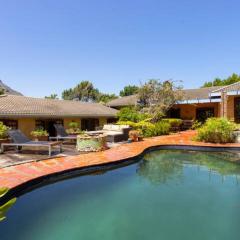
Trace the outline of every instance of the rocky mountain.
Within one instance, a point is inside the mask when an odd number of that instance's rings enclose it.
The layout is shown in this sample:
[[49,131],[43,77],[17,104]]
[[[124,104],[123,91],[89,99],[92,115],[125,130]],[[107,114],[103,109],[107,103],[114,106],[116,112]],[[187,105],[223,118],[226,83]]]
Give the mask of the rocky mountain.
[[1,81],[3,80],[0,80],[0,89],[3,89],[4,90],[4,94],[11,95],[24,95],[20,93],[21,92],[16,91],[9,87],[5,84]]

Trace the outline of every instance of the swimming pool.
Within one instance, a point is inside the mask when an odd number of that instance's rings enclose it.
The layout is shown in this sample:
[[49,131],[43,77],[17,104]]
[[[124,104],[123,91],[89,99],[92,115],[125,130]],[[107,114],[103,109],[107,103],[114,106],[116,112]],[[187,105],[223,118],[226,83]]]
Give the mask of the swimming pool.
[[225,160],[240,158],[237,154],[224,152],[224,153],[172,150],[155,150],[146,154],[134,164],[105,172],[101,171],[94,174],[76,177],[39,188],[18,198],[17,202],[8,213],[6,221],[0,222],[0,240],[60,240],[117,239],[161,239],[165,240],[180,239],[211,240],[215,239],[234,240],[240,239],[239,223],[240,219],[240,165]]

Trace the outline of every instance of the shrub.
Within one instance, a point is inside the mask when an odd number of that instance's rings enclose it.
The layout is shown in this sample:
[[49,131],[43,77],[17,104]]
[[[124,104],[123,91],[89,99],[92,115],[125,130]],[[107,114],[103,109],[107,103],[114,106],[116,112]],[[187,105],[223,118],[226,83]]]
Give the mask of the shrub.
[[77,122],[71,121],[73,122],[70,122],[68,126],[69,126],[69,128],[75,129],[79,128],[79,124]]
[[183,121],[183,120],[176,118],[164,118],[166,119],[162,119],[162,121],[167,122],[170,124],[171,128],[181,127],[180,126],[182,125]]
[[31,132],[31,135],[34,137],[40,137],[47,136],[45,137],[49,136],[48,132],[42,128],[37,128],[37,129]]
[[136,123],[131,121],[119,121],[115,124],[120,125],[128,125],[133,128],[135,129],[136,125]]
[[236,125],[233,123],[224,118],[209,118],[203,126],[198,129],[196,140],[201,141],[215,143],[229,143],[234,141],[233,131],[236,129]]
[[78,123],[74,121],[73,121],[68,124],[69,128],[67,129],[66,130],[67,133],[70,134],[81,134],[85,133],[79,128],[79,123]]
[[148,114],[140,113],[136,108],[132,107],[126,107],[122,108],[118,113],[117,116],[119,119],[119,121],[125,121],[138,122],[143,120],[149,117],[149,115]]
[[148,137],[164,135],[168,135],[170,130],[170,124],[168,122],[160,121],[154,124],[146,122],[143,122],[137,123],[137,127],[142,131],[144,137]]
[[135,124],[135,128],[141,131],[144,137],[149,137],[154,136],[154,128],[155,128],[154,124],[150,123],[151,122],[142,121],[140,122]]
[[4,139],[8,137],[8,132],[7,134],[8,131],[10,129],[1,122],[0,123],[0,139]]
[[155,126],[155,132],[156,136],[164,135],[168,135],[170,131],[170,127],[171,127],[170,123],[164,122],[165,121],[160,121],[156,123]]
[[202,125],[202,123],[197,120],[195,120],[191,128],[191,129],[195,130],[200,128]]
[[136,123],[129,121],[120,121],[116,123],[119,125],[128,125],[134,129],[140,131],[144,137],[149,137],[156,136],[165,135],[169,134],[170,129],[170,125],[169,123],[164,121],[160,121],[154,124],[149,122],[146,120]]

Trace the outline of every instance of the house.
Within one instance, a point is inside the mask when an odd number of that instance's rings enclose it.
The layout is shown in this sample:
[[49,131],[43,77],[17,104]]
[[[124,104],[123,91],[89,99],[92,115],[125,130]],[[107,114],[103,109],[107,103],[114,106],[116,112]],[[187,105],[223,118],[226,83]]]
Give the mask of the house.
[[97,103],[85,103],[77,101],[46,99],[27,97],[19,95],[0,95],[0,120],[6,125],[14,129],[20,129],[25,135],[30,136],[31,131],[39,127],[42,127],[47,130],[51,137],[55,135],[54,123],[63,124],[65,128],[68,128],[69,123],[73,121],[78,122],[82,130],[95,130],[96,127],[112,122],[116,116],[117,110]]
[[[221,87],[217,86],[205,88],[191,89],[187,89],[183,90],[183,99],[173,106],[173,108],[168,112],[168,117],[176,118],[180,118],[186,120],[192,120],[205,121],[209,117],[225,117],[232,121],[240,122],[240,82],[229,85]],[[108,103],[108,106],[117,109],[128,106],[133,106],[137,105],[138,101],[138,95],[133,95],[113,100]]]

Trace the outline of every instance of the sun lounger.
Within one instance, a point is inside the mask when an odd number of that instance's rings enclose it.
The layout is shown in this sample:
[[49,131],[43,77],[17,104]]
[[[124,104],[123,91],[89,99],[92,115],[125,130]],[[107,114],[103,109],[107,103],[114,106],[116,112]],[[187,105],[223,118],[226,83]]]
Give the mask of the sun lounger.
[[55,137],[51,137],[48,139],[53,140],[58,140],[56,141],[65,140],[77,140],[77,136],[75,135],[68,135],[66,132],[64,127],[62,126],[64,125],[58,124],[54,124],[55,130],[56,128],[57,136]]
[[48,148],[49,154],[50,157],[52,154],[52,148],[56,146],[60,146],[59,147],[60,152],[62,152],[62,143],[60,142],[54,141],[56,142],[40,141],[32,141],[28,138],[19,130],[9,130],[8,133],[9,136],[13,142],[11,143],[3,143],[1,146],[1,152],[4,153],[4,148],[7,147],[16,147],[18,151],[23,147],[44,147]]

